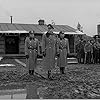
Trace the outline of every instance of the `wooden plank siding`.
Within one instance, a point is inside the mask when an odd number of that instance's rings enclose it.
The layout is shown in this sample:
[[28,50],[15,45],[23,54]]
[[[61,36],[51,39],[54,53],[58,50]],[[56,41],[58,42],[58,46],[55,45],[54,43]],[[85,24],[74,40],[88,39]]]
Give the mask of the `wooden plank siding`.
[[25,54],[25,38],[27,37],[20,37],[19,48],[19,54]]
[[5,39],[6,38],[2,37],[0,39],[0,54],[5,54]]
[[[20,24],[15,23],[11,24],[12,23],[0,23],[0,31],[12,31],[17,30],[22,31],[26,30],[24,31],[32,31],[34,30],[36,34],[35,35],[35,36],[40,42],[41,45],[42,35],[42,34],[48,30],[47,26],[46,24],[42,25],[36,24],[22,24],[18,23]],[[16,43],[16,47],[17,47],[19,51],[18,54],[21,55],[19,54],[24,54],[25,52],[24,47],[25,49],[25,37],[30,35],[28,33],[24,34],[26,33],[22,33],[19,35],[18,46]],[[76,29],[73,28],[67,25],[53,25],[54,29],[53,31],[56,32],[62,31],[65,32],[75,32],[76,34]],[[0,38],[0,54],[5,54],[6,52],[6,50],[10,51],[7,49],[6,48],[5,41],[5,37],[3,36],[1,37]],[[72,37],[74,36],[67,36],[66,35],[66,39],[68,37],[69,41],[69,44],[71,53],[75,52],[74,48],[75,48],[74,44],[75,46],[74,39],[76,42],[75,38]],[[16,52],[15,48],[12,47],[12,50],[13,48]],[[6,34],[5,32],[4,34]],[[17,34],[19,34],[18,32]]]

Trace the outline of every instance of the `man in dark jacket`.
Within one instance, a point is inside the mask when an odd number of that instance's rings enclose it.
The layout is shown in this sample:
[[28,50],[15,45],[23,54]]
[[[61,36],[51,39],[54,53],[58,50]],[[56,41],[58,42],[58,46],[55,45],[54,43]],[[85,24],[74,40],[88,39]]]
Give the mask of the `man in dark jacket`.
[[77,45],[76,46],[76,51],[77,55],[78,63],[84,63],[85,53],[84,54],[84,49],[85,41],[84,43],[83,39],[80,39]]
[[98,40],[99,40],[97,35],[95,40],[94,47],[94,62],[95,64],[100,63],[100,44]]

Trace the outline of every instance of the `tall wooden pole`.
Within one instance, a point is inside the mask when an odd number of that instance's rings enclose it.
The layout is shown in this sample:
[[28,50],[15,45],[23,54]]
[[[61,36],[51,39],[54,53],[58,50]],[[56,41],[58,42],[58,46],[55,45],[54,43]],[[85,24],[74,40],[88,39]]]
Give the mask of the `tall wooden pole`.
[[11,25],[12,23],[12,17],[14,16],[10,16],[11,18]]

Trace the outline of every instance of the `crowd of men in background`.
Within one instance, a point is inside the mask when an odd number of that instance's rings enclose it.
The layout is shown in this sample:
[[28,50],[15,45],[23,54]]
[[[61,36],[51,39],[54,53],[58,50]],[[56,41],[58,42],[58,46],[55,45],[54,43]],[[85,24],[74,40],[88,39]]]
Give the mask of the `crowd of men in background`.
[[100,64],[100,48],[99,37],[97,36],[93,39],[89,40],[85,40],[81,38],[80,38],[79,42],[76,46],[76,51],[77,55],[78,63],[85,64]]
[[[48,29],[47,33],[44,33],[42,37],[42,45],[41,49],[43,58],[43,60],[41,64],[43,65],[43,69],[48,72],[48,79],[52,79],[51,76],[52,73],[51,72],[52,69],[55,68],[55,58],[57,58],[57,66],[59,67],[60,71],[61,74],[65,74],[65,68],[67,64],[67,58],[70,53],[69,47],[69,43],[68,39],[63,36],[65,36],[64,32],[60,31],[59,34],[60,35],[55,34],[53,31],[54,28],[53,27],[50,23],[48,26],[47,24]],[[76,49],[77,58],[79,63],[88,64],[100,64],[100,45],[98,35],[95,39],[91,40],[85,40],[81,37],[78,43],[77,44],[75,49]],[[38,39],[35,38],[34,33],[35,33],[34,31],[30,31],[29,33],[29,37],[26,37],[25,44],[25,49],[26,61],[26,65],[28,69],[28,73],[31,75],[34,75],[35,71],[34,69],[37,67],[37,58],[40,53],[39,47],[39,43]]]

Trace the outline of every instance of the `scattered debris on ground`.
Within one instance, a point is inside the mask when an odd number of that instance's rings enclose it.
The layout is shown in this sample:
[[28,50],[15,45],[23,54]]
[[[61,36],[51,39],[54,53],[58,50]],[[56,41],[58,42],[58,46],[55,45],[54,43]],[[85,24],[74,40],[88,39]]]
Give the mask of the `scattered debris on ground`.
[[[11,66],[11,69],[12,70],[2,70],[3,68],[4,67],[0,67],[0,75],[0,87],[4,86],[5,83],[7,85],[13,83],[11,84],[19,83],[23,84],[29,82],[37,84],[39,88],[38,91],[39,91],[39,95],[45,99],[79,99],[95,99],[99,98],[100,100],[100,65],[85,65],[81,64],[69,65],[66,67],[66,74],[62,75],[59,73],[55,73],[60,70],[58,69],[60,68],[55,68],[52,72],[52,79],[54,80],[49,80],[43,79],[43,78],[36,75],[35,76],[31,76],[27,73],[26,69],[19,64],[16,64],[17,63],[12,60],[11,62],[17,66],[12,68]],[[5,67],[8,69],[10,68],[10,67]]]

